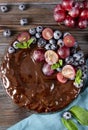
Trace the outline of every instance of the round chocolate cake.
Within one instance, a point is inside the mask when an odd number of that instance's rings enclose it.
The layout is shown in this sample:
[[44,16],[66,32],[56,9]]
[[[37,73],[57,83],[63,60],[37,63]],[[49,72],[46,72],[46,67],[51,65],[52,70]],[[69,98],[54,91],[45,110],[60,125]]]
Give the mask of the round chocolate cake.
[[3,84],[7,92],[14,102],[20,106],[23,106],[31,110],[39,112],[49,112],[61,110],[64,108],[76,98],[80,92],[81,89],[84,85],[84,81],[86,77],[86,71],[87,69],[85,63],[84,55],[79,46],[77,41],[75,39],[69,32],[63,33],[58,30],[54,30],[50,28],[43,28],[42,26],[38,26],[38,27],[31,29],[28,31],[20,33],[8,48],[8,49],[1,66],[1,76]]

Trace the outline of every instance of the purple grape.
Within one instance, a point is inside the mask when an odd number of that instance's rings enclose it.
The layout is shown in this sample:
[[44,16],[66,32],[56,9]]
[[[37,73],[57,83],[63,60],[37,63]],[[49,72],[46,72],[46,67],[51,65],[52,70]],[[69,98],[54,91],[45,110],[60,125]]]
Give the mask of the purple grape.
[[40,62],[44,60],[44,50],[42,49],[38,49],[34,51],[33,54],[33,60],[36,61]]
[[46,63],[43,65],[43,66],[42,70],[43,74],[47,76],[51,76],[54,72],[55,71],[51,69],[51,65],[50,65]]

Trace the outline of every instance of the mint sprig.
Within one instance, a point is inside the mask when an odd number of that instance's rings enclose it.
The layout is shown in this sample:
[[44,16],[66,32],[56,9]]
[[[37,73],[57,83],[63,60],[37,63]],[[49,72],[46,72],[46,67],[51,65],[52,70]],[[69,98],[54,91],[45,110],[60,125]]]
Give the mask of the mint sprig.
[[52,69],[54,70],[58,68],[62,67],[63,63],[63,60],[60,59],[57,63],[52,65],[51,68]]
[[82,75],[82,70],[81,69],[77,70],[77,71],[75,79],[75,83],[80,84],[81,83]]
[[70,110],[70,111],[73,115],[78,121],[79,123],[83,125],[87,125],[88,127],[88,111],[83,108],[82,108],[78,106],[73,106]]
[[26,42],[21,43],[17,43],[16,46],[17,47],[21,49],[24,49],[29,48],[32,43],[33,43],[34,39],[32,38],[30,39]]
[[71,120],[67,120],[63,118],[61,118],[61,120],[65,127],[69,130],[78,130],[78,129],[75,123]]

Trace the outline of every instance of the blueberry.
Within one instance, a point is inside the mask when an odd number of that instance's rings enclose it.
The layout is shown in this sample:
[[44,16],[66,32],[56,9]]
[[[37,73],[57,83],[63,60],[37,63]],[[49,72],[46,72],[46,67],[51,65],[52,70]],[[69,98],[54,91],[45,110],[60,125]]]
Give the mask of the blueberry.
[[44,47],[46,44],[46,40],[42,38],[39,39],[37,45],[38,43],[38,47]]
[[9,54],[10,53],[14,53],[15,51],[15,50],[11,45],[8,49]]
[[36,37],[34,36],[30,37],[33,39],[33,43],[34,45],[37,41]]
[[87,65],[83,65],[82,67],[82,71],[86,73],[87,73],[88,69]]
[[54,39],[50,39],[49,42],[51,44],[55,44],[56,42],[56,40]]
[[76,54],[73,54],[73,57],[75,61],[79,61],[81,57],[80,56],[78,53],[74,53]]
[[75,47],[72,47],[71,49],[71,53],[72,55],[76,53],[77,53],[77,51]]
[[63,34],[59,31],[57,29],[54,33],[54,39],[59,40],[57,39],[61,39],[60,38],[62,35]]
[[31,35],[35,35],[36,33],[36,29],[35,28],[31,28],[30,30],[29,28],[29,32]]
[[20,21],[20,25],[22,25],[23,26],[28,24],[28,19],[26,18],[22,18]]
[[62,68],[57,68],[56,70],[59,72],[63,71],[62,70]]
[[68,35],[72,35],[68,32],[66,32],[63,34],[63,38],[64,37]]
[[18,41],[14,41],[13,43],[13,47],[16,49],[17,49],[19,48],[15,45],[19,43]]
[[81,80],[81,82],[79,84],[74,82],[75,83],[73,83],[76,88],[80,88],[83,87],[83,80]]
[[67,57],[65,60],[66,63],[69,64],[73,64],[74,62],[73,57]]
[[44,48],[47,50],[51,50],[51,44],[49,43],[47,44],[46,44]]
[[38,26],[36,29],[37,32],[40,33],[42,32],[43,28],[42,26]]
[[3,12],[7,12],[8,11],[8,7],[6,5],[2,5],[4,6],[1,6],[1,11]]
[[51,50],[56,50],[57,48],[57,44],[51,44]]
[[20,4],[19,6],[19,10],[23,11],[24,10],[26,9],[26,5],[24,4]]
[[68,112],[64,112],[63,114],[63,118],[67,119],[65,120],[71,119],[72,116],[70,112],[66,111]]
[[59,47],[63,47],[64,45],[64,43],[62,39],[60,39],[57,41],[57,45],[59,45]]
[[11,33],[10,29],[7,29],[3,31],[3,36],[6,37],[10,37],[11,35]]
[[85,62],[84,58],[83,58],[79,60],[79,64],[81,65],[85,63]]
[[35,37],[39,39],[40,37],[41,39],[41,33],[37,33],[36,32]]
[[78,53],[81,58],[84,56],[84,53],[81,51],[76,52]]
[[86,79],[87,78],[87,74],[84,72],[83,71],[82,78],[82,79]]
[[72,65],[77,66],[80,64],[78,62],[73,60],[74,62],[73,61]]

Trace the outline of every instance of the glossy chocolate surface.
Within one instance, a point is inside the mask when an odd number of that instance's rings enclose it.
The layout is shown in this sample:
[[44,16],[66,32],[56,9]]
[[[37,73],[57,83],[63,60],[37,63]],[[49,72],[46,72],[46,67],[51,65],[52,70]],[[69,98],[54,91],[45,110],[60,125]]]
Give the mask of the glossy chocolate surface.
[[42,67],[43,63],[42,62],[38,63],[34,61],[32,56],[33,52],[36,48],[35,44],[30,47],[32,48],[24,49],[17,49],[15,53],[9,54],[8,51],[4,57],[4,59],[1,68],[2,78],[3,84],[7,92],[14,102],[18,104],[19,106],[23,106],[29,109],[29,110],[33,110],[39,112],[49,112],[61,110],[64,108],[76,98],[80,91],[81,90],[77,88],[73,85],[73,81],[69,80],[68,81],[67,83],[63,84],[56,80],[56,72],[54,75],[50,76],[45,76],[42,72]]

